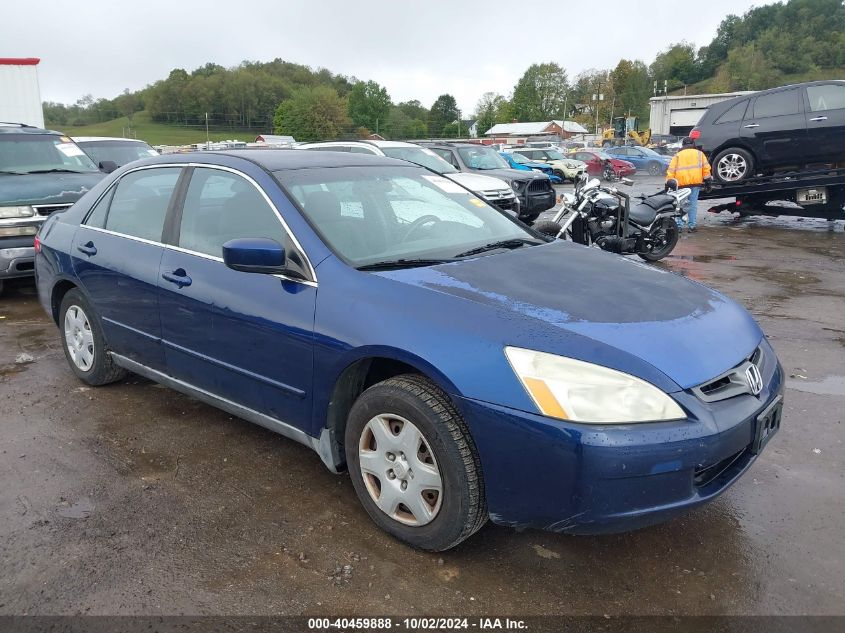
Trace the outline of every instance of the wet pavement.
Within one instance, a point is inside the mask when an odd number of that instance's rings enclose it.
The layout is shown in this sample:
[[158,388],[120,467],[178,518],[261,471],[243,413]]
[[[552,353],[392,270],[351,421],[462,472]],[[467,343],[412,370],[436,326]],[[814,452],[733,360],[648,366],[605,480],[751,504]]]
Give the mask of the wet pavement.
[[[845,232],[841,221],[748,218],[737,222],[725,215],[702,217],[698,233],[683,236],[674,254],[659,265],[719,289],[748,307],[768,333],[789,377],[783,427],[748,473],[719,499],[671,523],[623,535],[579,537],[507,529],[489,525],[453,551],[437,554],[418,553],[392,540],[371,523],[357,501],[348,477],[328,474],[315,453],[288,440],[138,377],[95,390],[81,385],[66,366],[56,327],[43,315],[31,283],[14,283],[0,300],[0,594],[0,614],[594,614],[845,614]],[[642,179],[636,187],[651,192],[658,182]]]

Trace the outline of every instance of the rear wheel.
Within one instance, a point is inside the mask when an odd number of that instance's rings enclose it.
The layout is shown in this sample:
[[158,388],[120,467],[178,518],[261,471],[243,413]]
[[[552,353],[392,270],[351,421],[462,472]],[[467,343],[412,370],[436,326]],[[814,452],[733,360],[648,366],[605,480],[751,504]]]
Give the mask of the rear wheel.
[[648,171],[649,175],[654,176],[659,176],[662,172],[662,166],[657,162],[651,162],[648,166]]
[[728,148],[718,153],[713,161],[713,171],[717,180],[723,183],[739,183],[751,177],[754,171],[754,161],[752,155],[747,151],[741,148]]
[[651,262],[655,262],[669,255],[674,249],[679,239],[679,228],[673,218],[664,218],[659,224],[652,229],[650,233],[651,243],[650,247],[637,253],[642,259]]
[[75,289],[67,292],[62,301],[59,313],[59,323],[65,355],[72,370],[83,382],[93,386],[104,385],[121,379],[128,372],[116,365],[108,352],[100,325],[93,308],[81,292]]
[[412,546],[431,551],[441,551],[453,547],[470,536],[486,522],[487,514],[480,463],[473,441],[463,420],[448,398],[438,387],[422,376],[407,374],[386,380],[367,389],[355,402],[350,412],[345,433],[346,460],[357,496],[372,520],[385,531]]

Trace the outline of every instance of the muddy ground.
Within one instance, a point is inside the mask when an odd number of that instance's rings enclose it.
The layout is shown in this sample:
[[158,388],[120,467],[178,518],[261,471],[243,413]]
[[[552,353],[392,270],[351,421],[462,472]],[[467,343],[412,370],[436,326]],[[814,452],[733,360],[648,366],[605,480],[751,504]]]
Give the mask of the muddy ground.
[[[845,614],[845,233],[842,222],[751,219],[735,222],[724,216],[702,218],[698,233],[686,236],[663,266],[719,289],[747,306],[766,330],[789,376],[783,428],[743,479],[716,501],[670,523],[624,535],[576,537],[488,526],[455,550],[438,555],[413,551],[377,530],[359,506],[347,477],[329,474],[311,450],[138,377],[98,390],[84,387],[66,367],[56,328],[39,308],[31,282],[12,284],[0,304],[0,614],[675,614]],[[639,180],[639,189],[653,190],[655,182]]]

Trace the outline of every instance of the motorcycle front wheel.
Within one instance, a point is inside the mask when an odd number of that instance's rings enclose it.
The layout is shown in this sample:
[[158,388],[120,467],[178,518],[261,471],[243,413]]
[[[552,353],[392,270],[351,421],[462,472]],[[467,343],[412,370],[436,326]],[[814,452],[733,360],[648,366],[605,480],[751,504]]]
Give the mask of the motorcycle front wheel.
[[651,246],[645,246],[645,249],[637,253],[642,259],[651,262],[659,261],[669,255],[674,249],[678,242],[680,233],[679,229],[674,219],[670,218],[664,218],[659,224],[652,228],[649,234]]

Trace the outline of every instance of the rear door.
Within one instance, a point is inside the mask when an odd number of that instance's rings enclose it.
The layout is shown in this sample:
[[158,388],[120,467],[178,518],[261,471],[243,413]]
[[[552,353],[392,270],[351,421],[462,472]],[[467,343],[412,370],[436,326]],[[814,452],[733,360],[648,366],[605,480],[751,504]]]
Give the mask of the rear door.
[[[313,356],[313,324],[317,287],[308,261],[287,230],[277,210],[254,181],[240,172],[206,166],[193,168],[180,212],[176,214],[173,234],[163,256],[159,278],[161,323],[168,373],[182,381],[302,429],[309,429]],[[238,272],[225,266],[222,259],[222,245],[233,238],[262,237],[276,240],[285,247],[288,264],[301,272],[306,281],[274,275]]]
[[805,90],[807,117],[808,151],[806,158],[808,163],[819,162],[835,162],[845,160],[845,83],[832,83],[807,86]]
[[166,218],[182,171],[182,167],[171,166],[138,169],[125,174],[94,207],[76,233],[72,249],[72,264],[89,299],[100,317],[106,339],[111,349],[144,365],[160,370],[164,368],[164,355],[162,347],[157,294],[159,264],[164,250],[162,239]]
[[750,105],[740,129],[740,135],[752,149],[757,160],[757,167],[773,167],[799,165],[804,163],[807,141],[807,128],[802,95],[800,86],[757,96]]

